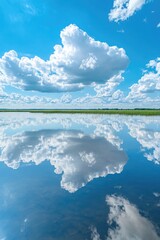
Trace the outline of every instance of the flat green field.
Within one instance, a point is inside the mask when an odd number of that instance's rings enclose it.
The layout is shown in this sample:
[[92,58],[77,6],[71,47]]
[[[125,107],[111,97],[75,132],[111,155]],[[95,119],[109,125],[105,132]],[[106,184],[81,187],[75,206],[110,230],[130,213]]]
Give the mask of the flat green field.
[[101,109],[97,110],[91,110],[93,109],[87,110],[84,109],[80,110],[64,110],[40,109],[0,109],[0,112],[22,112],[39,113],[46,113],[50,114],[59,113],[77,114],[114,114],[131,115],[136,115],[153,116],[160,115],[160,109],[125,109],[111,109],[105,110]]

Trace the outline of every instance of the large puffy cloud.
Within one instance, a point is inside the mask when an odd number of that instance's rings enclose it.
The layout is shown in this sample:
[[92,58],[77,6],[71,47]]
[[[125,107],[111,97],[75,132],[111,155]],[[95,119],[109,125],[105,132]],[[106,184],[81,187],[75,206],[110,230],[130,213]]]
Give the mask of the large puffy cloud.
[[17,53],[12,50],[4,54],[0,60],[0,81],[2,85],[11,85],[18,88],[26,90],[32,90],[44,92],[76,91],[94,83],[104,84],[111,78],[122,73],[128,65],[128,58],[124,50],[115,46],[109,46],[107,43],[96,41],[85,32],[80,29],[75,25],[71,24],[61,31],[60,35],[62,43],[62,45],[56,45],[54,48],[54,53],[50,55],[49,60],[46,61],[36,56],[32,58],[25,57],[19,58]]
[[123,21],[130,17],[131,16],[137,11],[141,9],[144,4],[147,3],[147,0],[114,0],[113,7],[109,14],[109,20],[112,21],[118,22],[119,21]]
[[[154,96],[153,95],[151,100],[150,96],[152,93],[152,95],[157,93],[160,92],[160,58],[157,58],[157,59],[149,61],[150,62],[146,65],[147,69],[144,72],[144,74],[136,84],[134,84],[130,87],[130,91],[126,99],[126,100],[134,102],[138,101],[142,101],[144,99],[149,102],[150,101],[154,100]],[[156,95],[156,100],[160,101]]]

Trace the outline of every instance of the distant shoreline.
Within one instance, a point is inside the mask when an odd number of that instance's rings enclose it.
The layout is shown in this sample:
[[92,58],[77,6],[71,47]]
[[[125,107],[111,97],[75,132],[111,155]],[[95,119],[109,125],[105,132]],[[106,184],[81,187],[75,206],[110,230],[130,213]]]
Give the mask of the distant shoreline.
[[134,115],[151,116],[160,116],[160,109],[81,109],[83,110],[77,109],[65,109],[59,110],[61,109],[0,109],[0,112],[24,112],[37,113],[56,114],[60,113],[65,114],[111,114],[130,115]]

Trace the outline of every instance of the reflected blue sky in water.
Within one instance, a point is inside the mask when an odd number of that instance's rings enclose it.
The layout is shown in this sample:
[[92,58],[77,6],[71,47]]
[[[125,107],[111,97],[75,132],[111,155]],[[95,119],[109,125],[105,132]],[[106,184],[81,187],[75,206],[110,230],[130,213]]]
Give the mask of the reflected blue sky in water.
[[81,239],[95,240],[112,239],[118,240],[127,239],[160,239],[160,165],[160,117],[141,117],[94,115],[66,115],[22,114],[7,113],[1,114],[0,123],[0,222],[0,240],[5,239]]

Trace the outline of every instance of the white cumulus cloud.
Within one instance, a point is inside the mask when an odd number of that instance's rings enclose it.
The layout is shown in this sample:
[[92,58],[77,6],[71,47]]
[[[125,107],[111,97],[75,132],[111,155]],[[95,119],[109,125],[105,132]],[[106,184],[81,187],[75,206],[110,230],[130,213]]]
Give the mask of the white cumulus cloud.
[[119,21],[123,21],[130,17],[137,11],[141,9],[143,5],[147,3],[147,0],[114,0],[113,7],[110,12],[109,15],[109,20],[112,21],[118,22]]
[[[150,60],[148,64],[146,65],[147,69],[144,71],[144,75],[139,79],[138,83],[133,84],[130,88],[131,92],[130,90],[129,94],[126,99],[130,101],[140,101],[144,99],[146,99],[151,95],[149,94],[154,94],[158,92],[160,92],[160,58],[158,58],[154,60]],[[148,102],[150,99],[148,98]],[[153,100],[153,97],[152,98]],[[158,98],[157,99],[158,101]]]
[[123,48],[119,48],[115,46],[110,46],[106,43],[97,41],[90,37],[87,33],[83,31],[75,25],[71,24],[62,30],[60,34],[62,45],[55,45],[53,55],[52,53],[47,61],[46,61],[36,56],[32,58],[24,57],[19,57],[17,53],[13,50],[5,53],[0,60],[0,82],[2,86],[10,85],[20,89],[44,92],[59,92],[76,91],[81,89],[94,83],[101,84],[105,84],[108,80],[124,71],[128,64],[128,58]]

